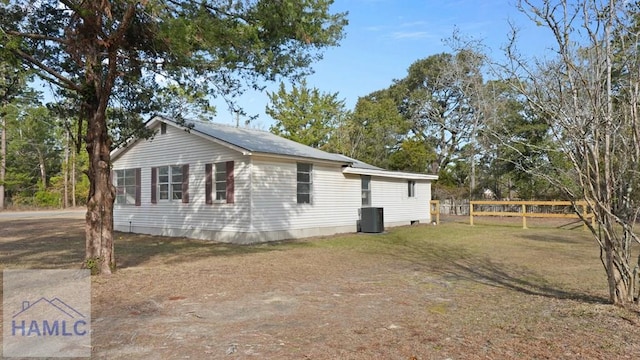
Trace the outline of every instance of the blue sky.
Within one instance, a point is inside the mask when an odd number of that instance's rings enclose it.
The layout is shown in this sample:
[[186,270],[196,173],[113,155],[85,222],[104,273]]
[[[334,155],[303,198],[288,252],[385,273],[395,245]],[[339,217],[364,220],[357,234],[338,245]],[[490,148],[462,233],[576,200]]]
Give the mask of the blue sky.
[[[307,78],[307,85],[326,93],[338,93],[339,99],[344,99],[347,109],[353,109],[359,97],[365,96],[374,91],[386,88],[396,79],[402,79],[413,62],[441,52],[453,52],[442,40],[450,38],[456,28],[461,35],[482,41],[493,60],[502,57],[501,47],[507,42],[510,31],[509,20],[520,30],[519,47],[523,53],[532,56],[543,56],[549,52],[550,33],[537,26],[516,9],[515,0],[335,0],[331,12],[348,12],[349,25],[345,28],[345,36],[338,47],[326,49],[322,60],[313,64],[314,74]],[[267,130],[274,122],[265,112],[269,100],[266,92],[248,91],[236,101],[249,115],[259,115],[251,122],[250,127]],[[217,112],[214,122],[236,125],[235,115],[229,112],[224,101],[215,101]],[[270,84],[265,91],[276,91],[279,84]],[[50,95],[45,95],[45,101],[49,101]],[[46,91],[38,81],[40,90]],[[244,123],[245,118],[240,118],[240,124]]]
[[[451,37],[456,27],[462,35],[482,41],[492,58],[501,58],[501,48],[507,41],[510,30],[509,21],[516,24],[521,34],[519,45],[523,52],[532,55],[542,55],[547,51],[549,35],[516,10],[515,0],[335,0],[332,12],[348,12],[349,24],[346,28],[346,35],[339,47],[326,50],[323,59],[312,66],[316,73],[307,78],[308,86],[317,88],[326,93],[339,93],[339,98],[345,100],[348,109],[353,109],[358,98],[374,91],[388,87],[394,79],[403,79],[409,66],[415,61],[439,53],[452,51],[442,40]],[[252,127],[267,129],[274,121],[263,112],[268,100],[267,94],[251,92],[242,97],[239,102],[249,114],[259,114],[258,118],[251,123]],[[236,120],[221,103],[218,107],[216,122],[235,124]],[[278,88],[275,84],[267,89],[274,90]]]

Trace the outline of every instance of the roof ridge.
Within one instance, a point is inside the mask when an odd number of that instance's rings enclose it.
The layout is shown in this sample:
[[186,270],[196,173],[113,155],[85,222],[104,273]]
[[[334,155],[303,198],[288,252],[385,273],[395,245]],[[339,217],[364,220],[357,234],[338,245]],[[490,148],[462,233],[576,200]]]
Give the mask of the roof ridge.
[[[190,123],[199,123],[203,125],[210,125],[223,127],[231,129],[236,129],[240,130],[251,131],[270,134],[275,135],[269,131],[257,128],[242,127],[235,125],[227,124],[220,122],[213,121],[202,119],[184,119],[184,124],[187,125]],[[165,116],[161,116],[163,119],[171,121],[178,125],[180,125],[176,120],[170,117]]]

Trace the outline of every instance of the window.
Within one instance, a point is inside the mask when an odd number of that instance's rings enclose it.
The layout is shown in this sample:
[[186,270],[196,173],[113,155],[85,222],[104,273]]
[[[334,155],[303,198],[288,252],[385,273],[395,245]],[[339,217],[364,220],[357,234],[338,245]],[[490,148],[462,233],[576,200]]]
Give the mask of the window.
[[116,188],[116,198],[115,203],[121,205],[133,205],[140,206],[140,167],[135,169],[114,170],[114,185]]
[[371,176],[363,175],[361,177],[362,205],[364,207],[370,207],[371,205]]
[[220,203],[234,203],[234,161],[228,161],[211,164],[205,164],[205,171],[206,175],[205,182],[206,202],[207,204]]
[[302,163],[297,163],[297,203],[302,204],[306,203],[310,205],[312,198],[312,164]]
[[188,165],[179,165],[177,166],[165,166],[154,168],[152,168],[152,176],[151,193],[152,203],[157,203],[158,199],[162,201],[171,200],[180,200],[184,203],[189,203],[188,190]]
[[161,123],[160,128],[160,134],[164,135],[165,133],[166,135],[167,128],[167,124],[165,123]]
[[408,180],[408,197],[415,197],[415,181],[413,180]]
[[215,184],[215,201],[221,201],[226,200],[227,178],[227,174],[226,163],[216,163],[215,166],[215,174],[214,178]]
[[160,200],[181,200],[183,195],[182,186],[183,175],[182,172],[182,166],[165,166],[158,168],[158,191]]

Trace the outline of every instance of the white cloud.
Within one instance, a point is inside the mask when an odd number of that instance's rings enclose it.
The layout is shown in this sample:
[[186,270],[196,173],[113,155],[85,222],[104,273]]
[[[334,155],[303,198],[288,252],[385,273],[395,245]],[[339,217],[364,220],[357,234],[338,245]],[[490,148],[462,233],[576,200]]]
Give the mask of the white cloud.
[[407,32],[397,31],[399,32],[394,32],[391,34],[392,38],[397,39],[420,39],[433,37],[431,34],[425,31],[417,31]]

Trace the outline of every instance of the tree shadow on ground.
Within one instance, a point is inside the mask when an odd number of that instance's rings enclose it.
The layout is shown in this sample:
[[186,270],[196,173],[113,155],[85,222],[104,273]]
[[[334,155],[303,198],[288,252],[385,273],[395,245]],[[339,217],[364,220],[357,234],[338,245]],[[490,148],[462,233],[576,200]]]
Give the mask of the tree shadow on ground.
[[309,246],[309,244],[302,242],[285,241],[245,245],[232,244],[186,238],[179,238],[138,234],[121,233],[115,232],[117,266],[121,268],[133,267],[152,263],[170,265],[212,257],[227,256],[236,256],[275,251],[281,251],[297,247]]
[[571,290],[563,289],[562,285],[555,284],[529,269],[523,268],[517,268],[510,264],[499,263],[487,258],[480,258],[471,260],[452,262],[447,274],[466,280],[520,292],[529,295],[534,295],[558,299],[573,300],[587,303],[598,304],[607,304],[610,302],[606,298],[581,292]]
[[82,264],[82,260],[84,256],[84,225],[83,220],[73,219],[30,219],[28,220],[18,220],[0,223],[0,264],[2,268],[22,268],[45,269],[68,268],[79,268]]
[[[566,286],[548,279],[548,276],[526,267],[505,261],[497,261],[486,255],[472,252],[460,245],[451,245],[432,242],[422,244],[416,241],[411,241],[398,244],[396,250],[390,252],[390,256],[408,261],[413,266],[419,266],[427,271],[438,274],[450,279],[469,281],[489,286],[507,289],[530,295],[542,296],[557,299],[566,299],[595,304],[609,304],[608,299],[604,297],[566,288]],[[561,238],[560,242],[566,242]]]
[[574,238],[560,235],[554,235],[546,233],[542,234],[536,233],[528,233],[521,236],[524,239],[540,242],[555,243],[569,244],[573,244],[584,243],[583,239],[575,237]]
[[[10,222],[0,222],[0,268],[54,269],[79,268],[83,265],[85,245],[84,219],[29,219],[27,220],[14,220]],[[118,269],[153,264],[164,264],[171,265],[216,256],[231,256],[273,251],[280,251],[294,247],[309,246],[307,242],[277,242],[249,245],[228,244],[204,240],[114,232],[115,256]]]

